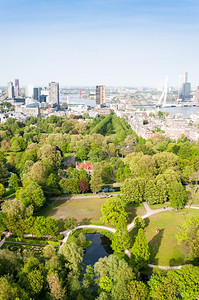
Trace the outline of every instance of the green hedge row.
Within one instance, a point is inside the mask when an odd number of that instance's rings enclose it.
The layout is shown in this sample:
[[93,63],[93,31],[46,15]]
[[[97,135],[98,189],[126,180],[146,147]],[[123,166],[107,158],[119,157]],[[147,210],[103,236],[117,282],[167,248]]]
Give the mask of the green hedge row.
[[56,242],[51,240],[44,240],[36,239],[24,238],[20,238],[22,239],[11,237],[9,237],[5,239],[7,240],[5,241],[18,242],[30,243],[35,244],[48,244],[56,246],[60,246],[61,243],[60,242]]

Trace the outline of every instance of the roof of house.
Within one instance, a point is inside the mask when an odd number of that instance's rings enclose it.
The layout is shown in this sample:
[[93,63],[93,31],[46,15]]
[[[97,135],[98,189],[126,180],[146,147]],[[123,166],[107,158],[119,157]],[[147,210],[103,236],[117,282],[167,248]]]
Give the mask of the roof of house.
[[88,170],[92,170],[93,169],[93,165],[89,162],[83,162],[85,163],[81,163],[77,165],[77,169],[81,169],[82,168]]

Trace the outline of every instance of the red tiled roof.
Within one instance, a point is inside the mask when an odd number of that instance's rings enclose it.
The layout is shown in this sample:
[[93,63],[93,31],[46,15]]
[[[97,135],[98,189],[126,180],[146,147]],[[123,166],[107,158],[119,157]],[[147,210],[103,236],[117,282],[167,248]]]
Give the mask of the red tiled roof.
[[93,165],[89,162],[85,162],[87,163],[81,163],[77,165],[77,169],[81,169],[82,168],[88,170],[92,170],[93,169]]

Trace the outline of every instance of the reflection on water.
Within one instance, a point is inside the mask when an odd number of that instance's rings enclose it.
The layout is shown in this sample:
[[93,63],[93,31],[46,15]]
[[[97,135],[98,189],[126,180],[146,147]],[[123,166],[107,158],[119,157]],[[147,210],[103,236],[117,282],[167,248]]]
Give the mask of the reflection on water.
[[108,256],[113,253],[113,251],[110,245],[111,245],[111,241],[105,236],[100,234],[101,233],[97,233],[93,234],[86,234],[86,239],[88,239],[92,241],[92,245],[87,248],[86,248],[84,257],[83,262],[85,265],[89,265],[89,264],[93,266],[99,259],[99,258],[103,257]]

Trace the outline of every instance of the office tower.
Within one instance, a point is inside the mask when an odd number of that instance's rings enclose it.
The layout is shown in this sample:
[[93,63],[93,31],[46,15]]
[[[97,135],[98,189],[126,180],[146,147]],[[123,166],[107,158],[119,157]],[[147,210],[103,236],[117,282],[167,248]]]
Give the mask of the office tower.
[[39,101],[40,99],[42,88],[40,87],[38,88],[34,88],[33,91],[33,99]]
[[19,79],[15,79],[14,90],[14,95],[16,98],[19,97],[20,94],[19,89]]
[[183,84],[183,88],[182,101],[189,101],[191,97],[191,83],[186,82]]
[[7,91],[7,95],[8,99],[13,99],[14,97],[14,89],[13,82],[9,81],[11,82],[8,82]]
[[191,97],[191,83],[188,82],[188,72],[184,73],[186,74],[180,74],[179,77],[179,81],[178,98],[181,99],[183,101],[189,101]]
[[182,99],[183,89],[183,85],[185,82],[185,74],[179,74],[178,89],[178,98],[181,99]]
[[53,82],[52,82],[48,84],[50,85],[49,86],[48,90],[49,90],[48,102],[51,106],[55,106],[55,105],[59,106],[59,83]]
[[30,84],[28,85],[27,85],[25,89],[25,93],[26,97],[31,98],[33,97],[33,92],[34,86]]
[[101,85],[97,86],[96,87],[96,105],[101,105],[105,104],[106,101],[105,96],[105,86]]

